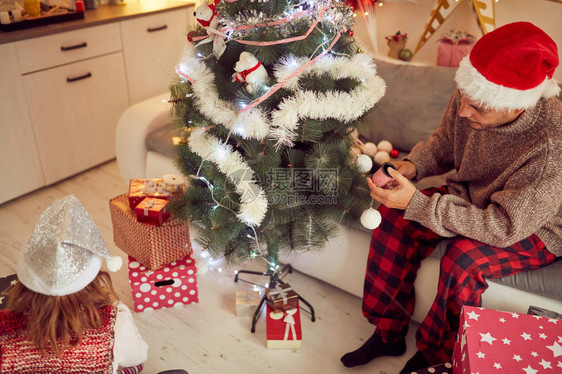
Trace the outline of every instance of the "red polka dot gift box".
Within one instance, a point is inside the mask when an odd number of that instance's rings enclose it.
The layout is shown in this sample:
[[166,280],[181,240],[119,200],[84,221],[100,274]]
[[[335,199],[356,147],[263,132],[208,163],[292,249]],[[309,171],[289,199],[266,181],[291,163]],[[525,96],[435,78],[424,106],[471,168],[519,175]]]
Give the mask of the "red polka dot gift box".
[[562,373],[562,320],[540,316],[505,312],[482,308],[468,306],[464,306],[461,313],[458,335],[453,354],[453,374],[490,373],[519,373],[524,374],[553,373]]
[[198,302],[198,295],[195,260],[189,255],[179,260],[175,261],[160,269],[156,270],[151,270],[146,268],[133,258],[129,256],[129,281],[132,292],[135,312],[140,312],[189,304]]
[[192,251],[188,224],[172,218],[163,223],[159,226],[138,221],[136,214],[130,207],[127,194],[123,194],[110,200],[110,210],[113,227],[113,234],[115,245],[148,269],[156,270],[172,262],[183,258]]

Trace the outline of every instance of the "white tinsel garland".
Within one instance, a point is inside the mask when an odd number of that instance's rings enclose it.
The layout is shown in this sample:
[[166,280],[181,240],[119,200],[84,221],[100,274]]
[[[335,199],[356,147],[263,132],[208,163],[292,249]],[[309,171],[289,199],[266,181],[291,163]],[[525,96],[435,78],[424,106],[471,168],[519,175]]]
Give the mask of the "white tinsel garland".
[[[255,138],[260,140],[267,136],[277,140],[277,145],[292,146],[298,124],[300,118],[311,118],[320,119],[335,118],[343,122],[351,121],[361,116],[385,95],[385,82],[376,73],[376,68],[369,55],[357,54],[351,58],[324,56],[302,73],[290,79],[285,87],[293,91],[295,95],[284,99],[279,105],[279,109],[272,112],[270,121],[264,112],[257,107],[245,112],[237,112],[233,104],[220,99],[213,81],[213,74],[200,59],[195,56],[193,48],[188,44],[178,70],[194,80],[193,88],[196,104],[201,112],[244,138]],[[359,80],[363,83],[349,93],[335,91],[324,93],[317,93],[310,91],[301,91],[297,80],[305,74],[328,75],[333,79],[350,78]],[[302,67],[309,60],[305,58],[285,58],[275,69],[275,76],[281,82]]]
[[[326,56],[320,59],[306,70],[306,74],[328,75],[333,79],[350,78],[359,80],[363,83],[348,93],[336,91],[317,93],[310,91],[302,91],[298,84],[298,80],[303,74],[289,79],[286,87],[294,92],[294,96],[286,97],[279,105],[279,110],[272,112],[272,124],[273,128],[270,132],[270,137],[278,140],[277,145],[283,144],[291,146],[295,137],[295,131],[298,127],[299,118],[309,118],[320,119],[335,118],[343,122],[351,121],[358,118],[374,105],[384,96],[386,87],[384,82],[376,73],[376,68],[370,57],[362,54],[357,54],[351,58]],[[275,75],[280,82],[286,79],[308,61],[304,59],[288,59],[282,61],[275,71]]]
[[204,61],[197,57],[190,42],[185,49],[180,63],[177,67],[178,71],[190,77],[194,83],[192,87],[194,94],[196,106],[205,116],[233,131],[237,134],[245,138],[254,138],[260,140],[266,137],[269,131],[269,127],[268,120],[265,113],[260,108],[254,108],[250,111],[239,114],[238,109],[231,103],[220,99],[214,81],[214,73],[205,65]]
[[206,133],[202,130],[198,129],[193,131],[189,140],[189,146],[192,151],[204,159],[212,162],[217,165],[218,169],[236,186],[236,192],[241,196],[241,202],[239,211],[237,217],[243,222],[251,226],[258,226],[262,221],[267,211],[267,203],[266,195],[257,182],[254,173],[241,155],[230,146],[223,143],[217,138]]
[[[376,75],[376,66],[371,57],[365,54],[357,54],[350,58],[344,57],[336,57],[327,55],[320,59],[306,70],[306,72],[289,80],[288,84],[285,87],[292,90],[298,89],[298,80],[304,75],[315,75],[320,76],[325,74],[329,75],[332,79],[350,78],[358,80],[363,80],[370,76]],[[293,56],[287,56],[275,67],[274,74],[278,81],[283,81],[291,76],[294,72],[298,70],[310,60],[307,58],[297,58]]]

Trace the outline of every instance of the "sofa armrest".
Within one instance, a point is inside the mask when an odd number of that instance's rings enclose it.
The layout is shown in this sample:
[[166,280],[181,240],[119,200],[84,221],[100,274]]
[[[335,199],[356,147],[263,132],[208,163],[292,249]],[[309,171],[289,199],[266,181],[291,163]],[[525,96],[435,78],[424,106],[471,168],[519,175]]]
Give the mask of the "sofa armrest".
[[122,177],[127,184],[131,178],[145,178],[147,149],[145,142],[147,135],[157,129],[170,124],[170,116],[171,106],[168,101],[169,97],[169,93],[165,93],[140,102],[133,105],[126,109],[120,117],[117,124],[115,141],[117,162]]

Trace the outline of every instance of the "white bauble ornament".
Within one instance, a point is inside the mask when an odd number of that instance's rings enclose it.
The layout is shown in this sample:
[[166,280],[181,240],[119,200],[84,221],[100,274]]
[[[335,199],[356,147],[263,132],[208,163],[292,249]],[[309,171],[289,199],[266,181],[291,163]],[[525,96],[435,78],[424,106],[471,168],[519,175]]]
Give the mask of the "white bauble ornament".
[[356,163],[358,168],[361,173],[366,173],[370,171],[372,169],[373,165],[372,159],[368,155],[362,154],[357,157]]
[[387,140],[383,140],[379,142],[377,146],[378,151],[385,151],[388,153],[390,153],[393,149],[393,147],[391,143]]
[[370,155],[370,156],[374,156],[377,152],[378,149],[376,144],[375,144],[371,142],[368,142],[363,145],[363,147],[364,153]]
[[384,151],[379,151],[375,154],[374,159],[374,160],[377,164],[381,165],[385,163],[390,161],[390,156],[388,152]]
[[381,214],[376,210],[372,208],[369,208],[363,212],[360,218],[360,221],[362,225],[366,228],[371,230],[375,229],[380,225],[382,218]]

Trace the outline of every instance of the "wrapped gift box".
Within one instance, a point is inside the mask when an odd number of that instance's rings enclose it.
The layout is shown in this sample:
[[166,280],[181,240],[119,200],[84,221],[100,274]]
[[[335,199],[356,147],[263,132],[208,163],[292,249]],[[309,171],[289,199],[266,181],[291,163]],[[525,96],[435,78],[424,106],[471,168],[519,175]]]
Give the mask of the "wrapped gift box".
[[236,313],[237,317],[252,317],[254,314],[261,300],[260,291],[244,290],[236,290]]
[[184,257],[192,251],[188,224],[175,219],[171,219],[158,226],[137,221],[136,214],[130,209],[127,195],[124,194],[110,200],[110,211],[112,220],[114,241],[119,248],[149,269],[155,270]]
[[165,175],[164,178],[144,179],[131,179],[129,183],[129,189],[128,196],[130,209],[134,209],[141,201],[148,197],[164,199],[168,199],[172,196],[183,193],[185,186],[184,180],[180,177],[173,175]]
[[165,220],[169,218],[170,214],[167,210],[168,201],[164,199],[156,198],[144,198],[135,208],[135,212],[137,216],[137,220],[140,222],[144,222],[152,224],[161,225]]
[[196,272],[196,267],[194,259],[189,255],[179,260],[175,261],[160,269],[156,270],[150,270],[143,266],[133,258],[129,256],[129,281],[132,291],[135,312],[141,312],[147,310],[153,310],[172,307],[179,305],[185,305],[198,302],[198,296]]
[[297,299],[296,303],[296,307],[286,310],[275,311],[269,304],[266,304],[266,309],[267,349],[290,349],[301,348],[302,344],[302,334],[300,312]]
[[496,310],[464,306],[461,314],[458,338],[455,345],[453,356],[453,373],[523,373],[562,372],[562,320],[551,318],[523,314],[502,312]]
[[289,284],[286,283],[282,284],[278,284],[274,287],[270,287],[266,289],[266,297],[268,302],[271,306],[273,310],[280,310],[289,309],[293,308],[298,305],[298,294],[293,290]]

